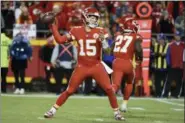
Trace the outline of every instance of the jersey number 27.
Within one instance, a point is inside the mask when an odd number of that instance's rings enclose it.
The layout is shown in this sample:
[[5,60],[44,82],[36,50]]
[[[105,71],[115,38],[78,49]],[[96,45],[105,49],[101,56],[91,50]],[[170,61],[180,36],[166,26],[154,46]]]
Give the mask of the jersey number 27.
[[[133,37],[131,36],[124,36],[121,35],[117,36],[114,48],[114,52],[121,52],[126,53],[127,51],[127,49],[132,41]],[[121,45],[124,41],[125,43],[121,48]]]

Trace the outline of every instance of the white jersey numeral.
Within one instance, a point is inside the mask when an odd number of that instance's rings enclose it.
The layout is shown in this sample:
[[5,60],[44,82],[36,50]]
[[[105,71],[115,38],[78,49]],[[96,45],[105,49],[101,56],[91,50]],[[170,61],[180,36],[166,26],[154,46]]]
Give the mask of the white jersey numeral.
[[[114,52],[121,52],[126,53],[127,51],[127,49],[132,41],[133,37],[131,36],[124,36],[121,35],[117,36],[114,49]],[[125,43],[123,47],[120,46],[124,40],[125,42]]]
[[[96,46],[94,45],[92,45],[96,43],[96,40],[92,39],[87,39],[85,44],[86,44],[84,47],[84,40],[80,39],[79,42],[80,46],[80,50],[79,55],[82,56],[86,56],[84,55],[91,56],[95,56],[96,54]],[[86,48],[86,53],[85,51]]]

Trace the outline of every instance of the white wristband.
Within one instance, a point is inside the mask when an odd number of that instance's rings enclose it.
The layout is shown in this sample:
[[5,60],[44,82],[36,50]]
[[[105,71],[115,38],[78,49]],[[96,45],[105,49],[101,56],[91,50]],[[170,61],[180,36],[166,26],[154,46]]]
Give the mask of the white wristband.
[[107,49],[109,46],[108,42],[104,39],[102,42],[102,47],[103,49]]

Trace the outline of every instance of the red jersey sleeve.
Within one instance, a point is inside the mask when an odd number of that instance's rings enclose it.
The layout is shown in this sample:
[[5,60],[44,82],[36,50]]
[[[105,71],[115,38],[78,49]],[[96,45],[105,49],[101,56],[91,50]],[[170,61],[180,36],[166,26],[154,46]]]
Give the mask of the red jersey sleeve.
[[69,32],[70,36],[72,40],[76,40],[75,36],[76,38],[76,29],[75,28],[71,28],[71,30]]
[[66,35],[61,36],[56,25],[51,25],[51,27],[50,27],[53,33],[53,35],[55,39],[56,42],[60,44],[64,43],[64,42],[68,41],[68,39]]

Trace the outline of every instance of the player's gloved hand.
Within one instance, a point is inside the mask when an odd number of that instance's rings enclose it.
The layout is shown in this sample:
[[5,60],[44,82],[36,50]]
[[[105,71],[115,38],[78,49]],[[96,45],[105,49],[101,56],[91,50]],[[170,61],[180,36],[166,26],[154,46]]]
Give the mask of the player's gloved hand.
[[109,48],[109,45],[106,39],[105,40],[104,32],[102,31],[100,31],[99,36],[99,40],[100,40],[102,44],[102,48],[105,49]]

